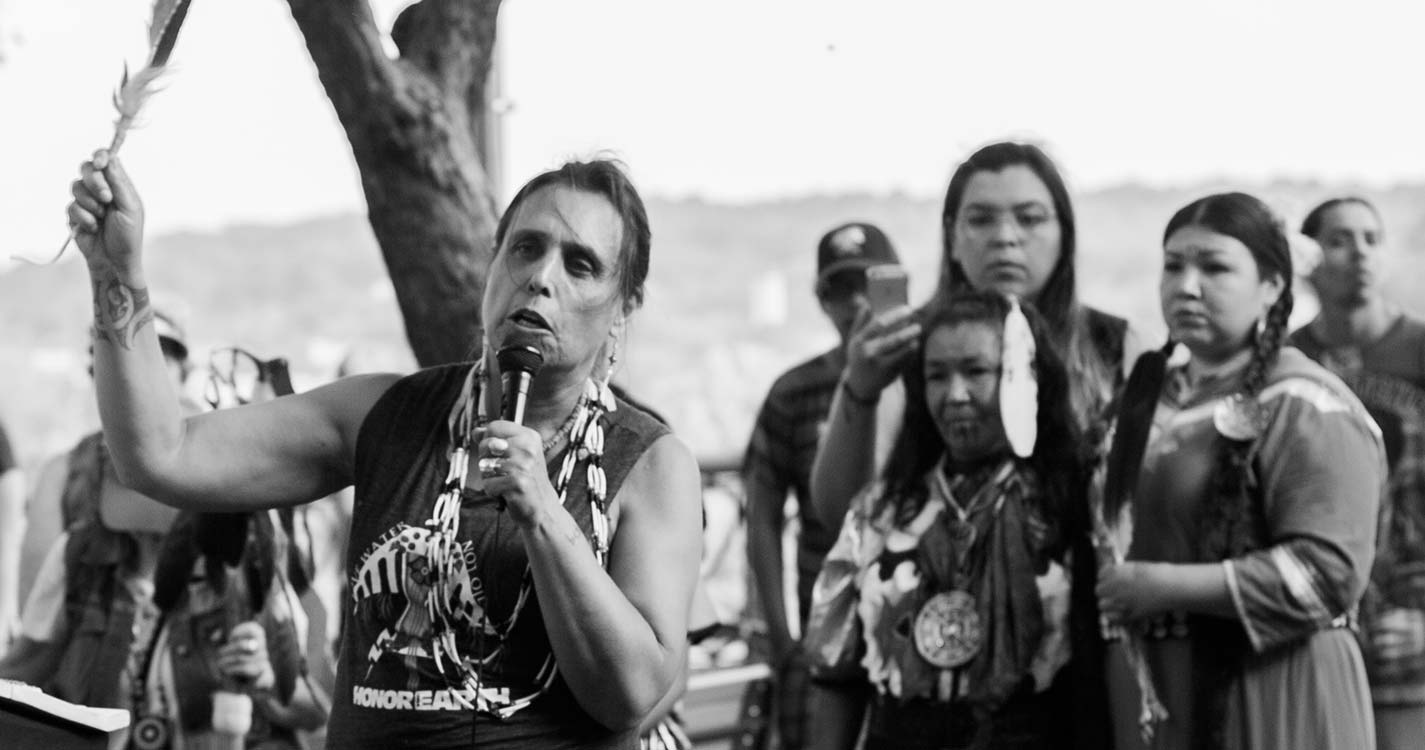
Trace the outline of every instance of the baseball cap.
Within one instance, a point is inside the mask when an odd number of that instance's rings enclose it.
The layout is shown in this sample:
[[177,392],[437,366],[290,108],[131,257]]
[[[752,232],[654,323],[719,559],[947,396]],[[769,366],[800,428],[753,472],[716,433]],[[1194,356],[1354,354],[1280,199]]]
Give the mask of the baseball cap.
[[825,234],[819,242],[817,260],[817,282],[821,283],[836,273],[847,270],[863,270],[873,266],[899,263],[899,259],[886,235],[876,226],[862,222],[852,222],[836,227]]
[[182,328],[175,317],[163,311],[155,309],[154,314],[154,327],[162,348],[167,352],[171,352],[180,359],[187,360],[189,352],[186,343],[186,337]]

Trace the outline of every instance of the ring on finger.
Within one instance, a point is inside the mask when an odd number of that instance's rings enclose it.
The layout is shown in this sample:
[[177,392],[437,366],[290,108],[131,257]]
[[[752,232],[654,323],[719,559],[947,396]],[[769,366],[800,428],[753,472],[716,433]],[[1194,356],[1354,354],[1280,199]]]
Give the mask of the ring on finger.
[[501,459],[494,457],[483,457],[477,463],[477,467],[482,476],[488,477],[498,473],[501,465]]

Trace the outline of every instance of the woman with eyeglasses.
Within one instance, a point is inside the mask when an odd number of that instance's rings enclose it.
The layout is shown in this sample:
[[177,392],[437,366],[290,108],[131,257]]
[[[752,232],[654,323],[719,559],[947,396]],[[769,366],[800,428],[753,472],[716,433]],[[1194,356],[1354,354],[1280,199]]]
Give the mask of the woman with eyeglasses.
[[[481,309],[487,333],[476,362],[428,369],[404,378],[392,375],[359,376],[276,401],[180,420],[172,392],[161,381],[140,248],[142,213],[136,192],[117,161],[102,151],[84,165],[69,211],[96,290],[95,352],[100,411],[123,474],[154,496],[200,510],[246,511],[305,502],[354,483],[356,496],[347,568],[353,587],[328,734],[330,747],[458,747],[633,748],[640,723],[666,699],[684,665],[688,615],[700,558],[700,477],[690,451],[654,419],[615,398],[608,389],[620,337],[642,298],[651,242],[643,203],[624,173],[611,162],[572,163],[538,176],[520,190],[501,219]],[[542,364],[527,391],[523,423],[503,419],[500,352]]]
[[[942,274],[931,304],[953,298],[963,290],[995,291],[1032,302],[1048,324],[1045,344],[1054,348],[1070,374],[1068,398],[1083,438],[1079,445],[1058,445],[1057,450],[1082,452],[1081,460],[1097,460],[1093,450],[1102,436],[1105,409],[1120,387],[1126,364],[1140,346],[1124,320],[1079,303],[1076,279],[1077,223],[1065,181],[1054,163],[1038,146],[1003,141],[980,148],[956,169],[948,184],[942,214]],[[860,319],[847,348],[847,363],[813,467],[811,490],[817,512],[827,524],[840,524],[851,498],[874,477],[877,445],[894,437],[876,432],[877,416],[882,408],[882,393],[901,376],[904,364],[912,361],[923,337],[921,314],[905,307]],[[1106,706],[1098,699],[1102,686],[1099,670],[1091,665],[1101,662],[1092,589],[1094,558],[1087,541],[1087,511],[1081,488],[1075,488],[1074,500],[1061,507],[1068,516],[1059,520],[1076,552],[1073,567],[1076,639],[1073,693],[1085,701],[1075,712],[1081,732],[1075,739],[1084,747],[1099,747],[1106,741],[1100,730],[1107,720]]]

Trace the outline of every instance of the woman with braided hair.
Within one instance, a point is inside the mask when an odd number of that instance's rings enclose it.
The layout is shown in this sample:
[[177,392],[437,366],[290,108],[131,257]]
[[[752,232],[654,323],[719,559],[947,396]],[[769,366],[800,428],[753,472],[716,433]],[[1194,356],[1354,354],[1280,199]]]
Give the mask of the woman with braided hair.
[[[1119,748],[1358,748],[1374,746],[1370,699],[1360,652],[1351,630],[1372,561],[1377,509],[1384,484],[1384,453],[1377,428],[1343,382],[1284,343],[1291,306],[1292,259],[1282,227],[1262,201],[1238,192],[1196,200],[1175,214],[1165,230],[1161,301],[1171,340],[1167,348],[1141,356],[1126,384],[1106,471],[1103,515],[1128,541],[1126,562],[1102,568],[1096,592],[1105,617],[1135,633],[1168,717],[1139,734],[1139,696],[1125,675],[1113,674],[1116,739]],[[1168,367],[1169,354],[1179,345],[1189,353],[1185,364]]]

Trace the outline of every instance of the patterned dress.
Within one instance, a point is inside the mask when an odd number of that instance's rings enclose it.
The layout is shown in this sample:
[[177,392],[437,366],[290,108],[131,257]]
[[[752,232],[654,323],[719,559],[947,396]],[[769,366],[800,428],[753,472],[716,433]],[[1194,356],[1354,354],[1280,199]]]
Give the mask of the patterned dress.
[[[1118,748],[1177,750],[1200,746],[1198,713],[1214,709],[1202,702],[1195,666],[1204,658],[1238,646],[1243,652],[1241,665],[1212,698],[1225,698],[1225,715],[1208,721],[1223,721],[1226,747],[1247,750],[1282,748],[1356,749],[1373,747],[1374,737],[1366,675],[1352,627],[1372,563],[1377,507],[1384,488],[1384,453],[1378,429],[1345,384],[1294,349],[1283,350],[1258,399],[1265,412],[1266,426],[1251,455],[1252,480],[1266,544],[1240,557],[1222,561],[1237,616],[1231,621],[1172,613],[1138,624],[1155,687],[1169,714],[1150,742],[1142,742],[1136,727],[1140,695],[1127,672],[1110,670]],[[1213,417],[1220,402],[1238,389],[1240,370],[1188,387],[1183,369],[1171,369],[1156,413],[1132,507],[1128,559],[1182,564],[1207,562],[1196,553],[1200,513],[1213,492],[1217,433]]]
[[1057,725],[1062,697],[1050,688],[1071,654],[1068,642],[1069,583],[1056,525],[1038,509],[1043,487],[1031,469],[1011,460],[973,477],[946,478],[938,466],[924,477],[926,500],[909,519],[892,502],[880,503],[885,486],[877,481],[853,501],[826,567],[852,567],[865,653],[862,663],[877,694],[872,702],[865,747],[913,749],[988,748],[1058,748],[1065,735]]

